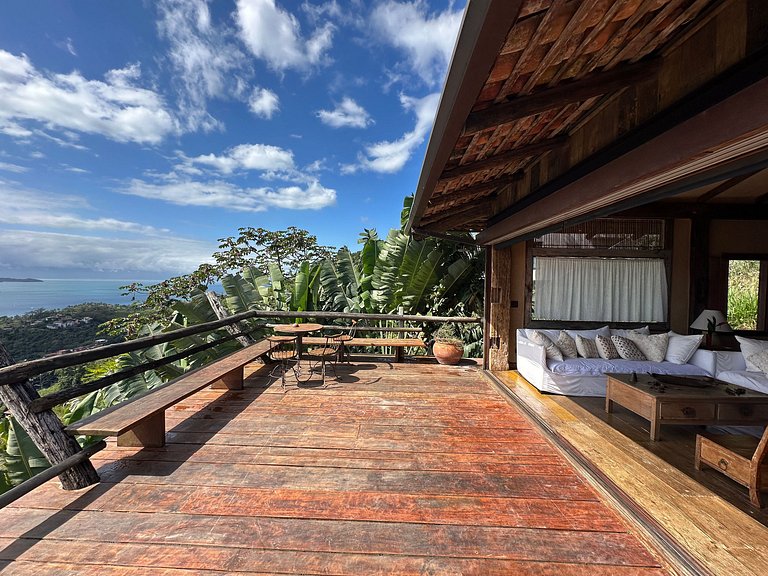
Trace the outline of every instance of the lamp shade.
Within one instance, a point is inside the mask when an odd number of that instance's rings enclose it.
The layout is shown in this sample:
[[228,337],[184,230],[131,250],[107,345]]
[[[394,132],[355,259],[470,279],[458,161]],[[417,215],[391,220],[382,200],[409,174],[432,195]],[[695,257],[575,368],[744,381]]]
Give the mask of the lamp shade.
[[733,332],[733,328],[729,325],[725,316],[722,311],[706,309],[702,312],[690,326],[691,328],[708,332],[709,328],[708,326],[711,321],[715,327],[714,332]]

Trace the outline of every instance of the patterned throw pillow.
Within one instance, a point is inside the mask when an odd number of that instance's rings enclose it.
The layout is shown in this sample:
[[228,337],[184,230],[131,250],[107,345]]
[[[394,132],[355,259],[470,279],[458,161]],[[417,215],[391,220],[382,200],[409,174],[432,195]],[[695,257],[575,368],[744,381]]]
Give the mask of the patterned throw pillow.
[[760,369],[764,373],[768,376],[768,348],[760,352],[750,355],[748,359],[752,364]]
[[737,341],[739,342],[741,351],[744,357],[747,371],[760,372],[760,368],[750,360],[752,356],[760,353],[764,350],[768,349],[768,341],[745,338],[746,337],[736,336]]
[[531,335],[531,340],[535,343],[544,346],[547,358],[552,360],[563,361],[563,356],[560,350],[548,336],[538,331],[534,331]]
[[587,358],[598,358],[599,355],[595,340],[578,335],[576,337],[576,346],[580,357]]
[[644,335],[637,333],[629,333],[626,337],[635,343],[637,347],[649,361],[656,362],[662,362],[665,358],[668,346],[669,335],[665,333],[653,335]]
[[555,343],[561,351],[564,358],[574,359],[578,357],[578,350],[575,341],[565,330],[561,331],[557,340]]
[[610,338],[601,335],[597,335],[595,340],[599,356],[604,359],[608,360],[612,360],[620,358],[620,356],[615,346]]
[[611,339],[618,353],[622,359],[643,361],[648,360],[642,352],[641,352],[633,341],[623,336],[611,336]]

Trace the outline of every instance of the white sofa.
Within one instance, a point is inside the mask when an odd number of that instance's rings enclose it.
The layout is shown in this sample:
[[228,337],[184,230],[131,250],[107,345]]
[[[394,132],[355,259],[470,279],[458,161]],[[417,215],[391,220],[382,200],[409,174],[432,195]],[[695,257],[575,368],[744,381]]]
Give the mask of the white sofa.
[[716,357],[714,352],[698,349],[686,364],[677,364],[667,361],[659,362],[624,360],[605,360],[601,358],[580,358],[558,361],[546,359],[545,347],[528,339],[526,329],[517,329],[517,370],[525,379],[542,392],[575,396],[606,396],[606,373],[651,373],[675,375],[714,376],[716,372]]
[[739,386],[768,394],[768,375],[761,372],[747,371],[746,364],[743,354],[738,351],[719,351],[715,352],[716,362],[716,370],[715,375],[717,379]]

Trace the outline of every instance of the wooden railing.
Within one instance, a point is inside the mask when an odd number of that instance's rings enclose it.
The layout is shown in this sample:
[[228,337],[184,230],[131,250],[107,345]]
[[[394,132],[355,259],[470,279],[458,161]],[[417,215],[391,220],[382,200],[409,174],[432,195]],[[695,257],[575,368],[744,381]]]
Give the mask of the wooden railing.
[[[252,310],[217,320],[132,340],[91,349],[8,365],[0,368],[0,399],[53,466],[44,472],[26,481],[0,497],[0,507],[4,506],[46,481],[58,475],[65,489],[79,489],[98,481],[98,475],[88,459],[92,454],[104,447],[103,442],[82,450],[74,439],[65,433],[61,422],[51,409],[55,406],[82,395],[98,390],[127,378],[179,360],[253,333],[266,327],[266,322],[251,323],[246,331],[239,322],[256,319],[318,319],[387,322],[397,322],[398,326],[381,326],[359,325],[357,331],[418,332],[421,328],[404,326],[404,322],[419,323],[482,323],[482,319],[467,317],[444,317],[391,314],[372,314],[308,311],[303,312]],[[39,396],[30,382],[30,378],[58,369],[80,365],[125,354],[183,338],[217,331],[224,328],[231,332],[210,342],[191,347],[174,354],[114,373],[81,386],[43,397]],[[331,327],[336,329],[344,327],[334,323]],[[8,362],[0,357],[0,365]]]

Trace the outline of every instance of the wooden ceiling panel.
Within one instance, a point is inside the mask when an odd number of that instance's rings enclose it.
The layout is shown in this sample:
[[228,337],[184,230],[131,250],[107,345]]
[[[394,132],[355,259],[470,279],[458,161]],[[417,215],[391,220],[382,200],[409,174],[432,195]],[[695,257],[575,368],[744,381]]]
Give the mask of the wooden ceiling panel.
[[[518,196],[523,197],[628,130],[659,111],[654,99],[656,82],[662,62],[657,56],[682,36],[687,26],[695,24],[698,16],[724,2],[746,2],[738,0],[525,0],[506,34],[486,80],[472,104],[472,109],[433,189],[433,204],[424,214],[432,218],[462,204],[462,192],[537,166],[545,167]],[[559,136],[571,138],[587,126],[600,134],[580,134],[576,153],[557,153],[543,149],[532,156],[494,162],[494,158]],[[636,105],[631,102],[642,97],[654,106]],[[609,123],[600,119],[612,114],[616,117]],[[509,116],[494,116],[498,111],[509,112]],[[654,86],[653,90],[637,89],[644,85]]]

